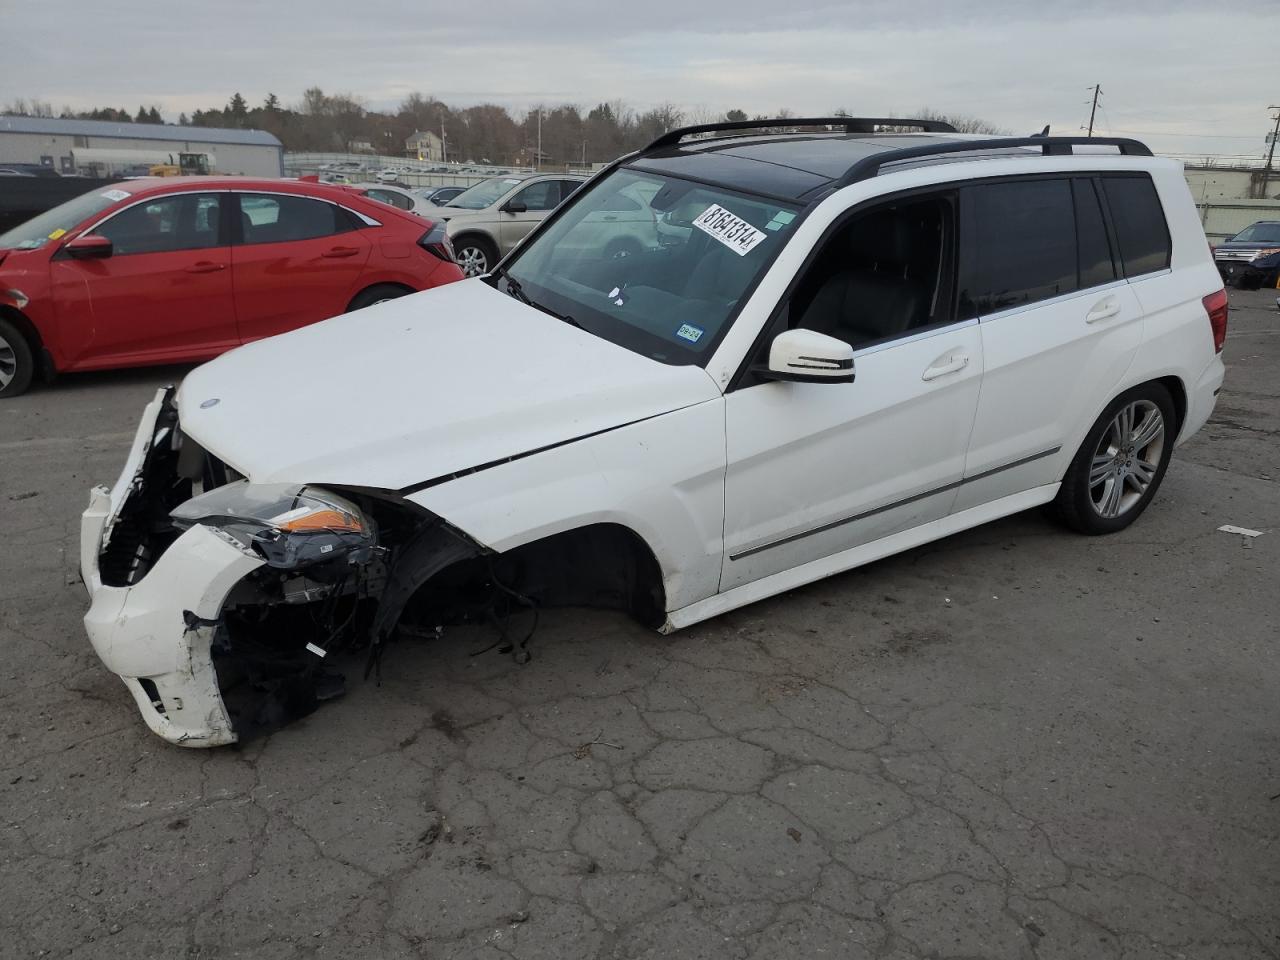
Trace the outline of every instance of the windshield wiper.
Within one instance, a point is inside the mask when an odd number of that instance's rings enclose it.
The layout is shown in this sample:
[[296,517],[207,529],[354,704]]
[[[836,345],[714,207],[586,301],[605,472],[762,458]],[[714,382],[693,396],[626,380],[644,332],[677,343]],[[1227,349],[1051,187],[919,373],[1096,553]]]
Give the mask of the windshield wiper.
[[529,297],[524,293],[521,285],[505,268],[499,267],[494,270],[494,275],[505,279],[506,285],[506,292],[527,305],[535,306]]
[[504,278],[506,285],[506,292],[523,303],[582,330],[582,325],[570,315],[557,313],[545,306],[532,300],[523,290],[522,286],[503,266],[493,270],[493,276]]

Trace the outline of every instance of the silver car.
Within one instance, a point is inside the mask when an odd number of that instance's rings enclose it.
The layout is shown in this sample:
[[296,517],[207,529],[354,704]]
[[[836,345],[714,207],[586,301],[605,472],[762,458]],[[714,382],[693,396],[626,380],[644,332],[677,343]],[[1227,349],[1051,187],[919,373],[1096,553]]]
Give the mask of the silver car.
[[586,177],[570,174],[514,174],[480,181],[431,213],[431,218],[445,219],[458,263],[468,277],[485,274],[563,200],[580,187]]

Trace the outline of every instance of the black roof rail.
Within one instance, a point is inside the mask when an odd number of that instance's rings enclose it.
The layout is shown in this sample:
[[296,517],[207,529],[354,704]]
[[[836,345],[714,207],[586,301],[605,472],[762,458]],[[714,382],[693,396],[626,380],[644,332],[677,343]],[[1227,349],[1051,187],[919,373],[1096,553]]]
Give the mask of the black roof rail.
[[676,145],[685,137],[700,133],[758,129],[772,127],[816,127],[823,126],[842,127],[846,133],[873,133],[876,126],[892,126],[917,128],[928,133],[956,133],[955,127],[945,121],[905,118],[868,118],[847,116],[822,118],[779,118],[722,122],[693,125],[670,130],[654,140],[639,152],[643,154],[664,147]]
[[883,165],[914,159],[922,159],[958,153],[988,151],[1019,147],[1038,147],[1043,155],[1072,155],[1076,146],[1115,146],[1122,156],[1152,156],[1151,150],[1139,141],[1127,138],[1077,137],[1035,135],[1030,137],[1010,137],[975,140],[958,140],[883,151],[863,158],[854,163],[832,186],[837,189],[877,176]]

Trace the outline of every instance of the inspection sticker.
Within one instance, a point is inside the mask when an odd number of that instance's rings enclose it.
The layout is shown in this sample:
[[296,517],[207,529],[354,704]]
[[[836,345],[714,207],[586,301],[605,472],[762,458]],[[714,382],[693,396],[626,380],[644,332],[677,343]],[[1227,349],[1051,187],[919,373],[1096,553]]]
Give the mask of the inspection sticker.
[[129,198],[130,194],[125,191],[112,189],[105,191],[100,194],[103,198],[108,199],[114,202],[118,202]]
[[704,333],[703,329],[690,324],[683,324],[676,332],[676,336],[680,337],[694,343],[696,343]]
[[693,225],[722,243],[740,256],[744,256],[766,237],[764,233],[717,204],[713,204],[693,221]]

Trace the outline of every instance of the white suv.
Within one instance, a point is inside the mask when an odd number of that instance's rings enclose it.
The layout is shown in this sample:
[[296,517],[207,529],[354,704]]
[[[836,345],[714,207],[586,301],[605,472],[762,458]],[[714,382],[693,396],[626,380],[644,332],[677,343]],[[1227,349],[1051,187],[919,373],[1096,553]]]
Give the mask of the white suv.
[[[126,683],[151,729],[176,744],[218,745],[307,711],[342,687],[323,667],[334,650],[363,646],[376,666],[396,629],[489,613],[500,625],[541,604],[617,606],[664,632],[1017,511],[1048,503],[1067,524],[1088,535],[1120,531],[1142,514],[1161,482],[1174,447],[1206,423],[1222,381],[1227,301],[1179,166],[1128,140],[961,138],[940,123],[843,119],[784,122],[790,133],[745,133],[734,123],[676,131],[601,171],[487,276],[420,293],[241,348],[199,368],[148,406],[118,485],[95,490],[83,519],[82,571],[93,601],[85,622],[99,656]],[[610,216],[639,204],[655,227],[642,247],[608,255]]]

